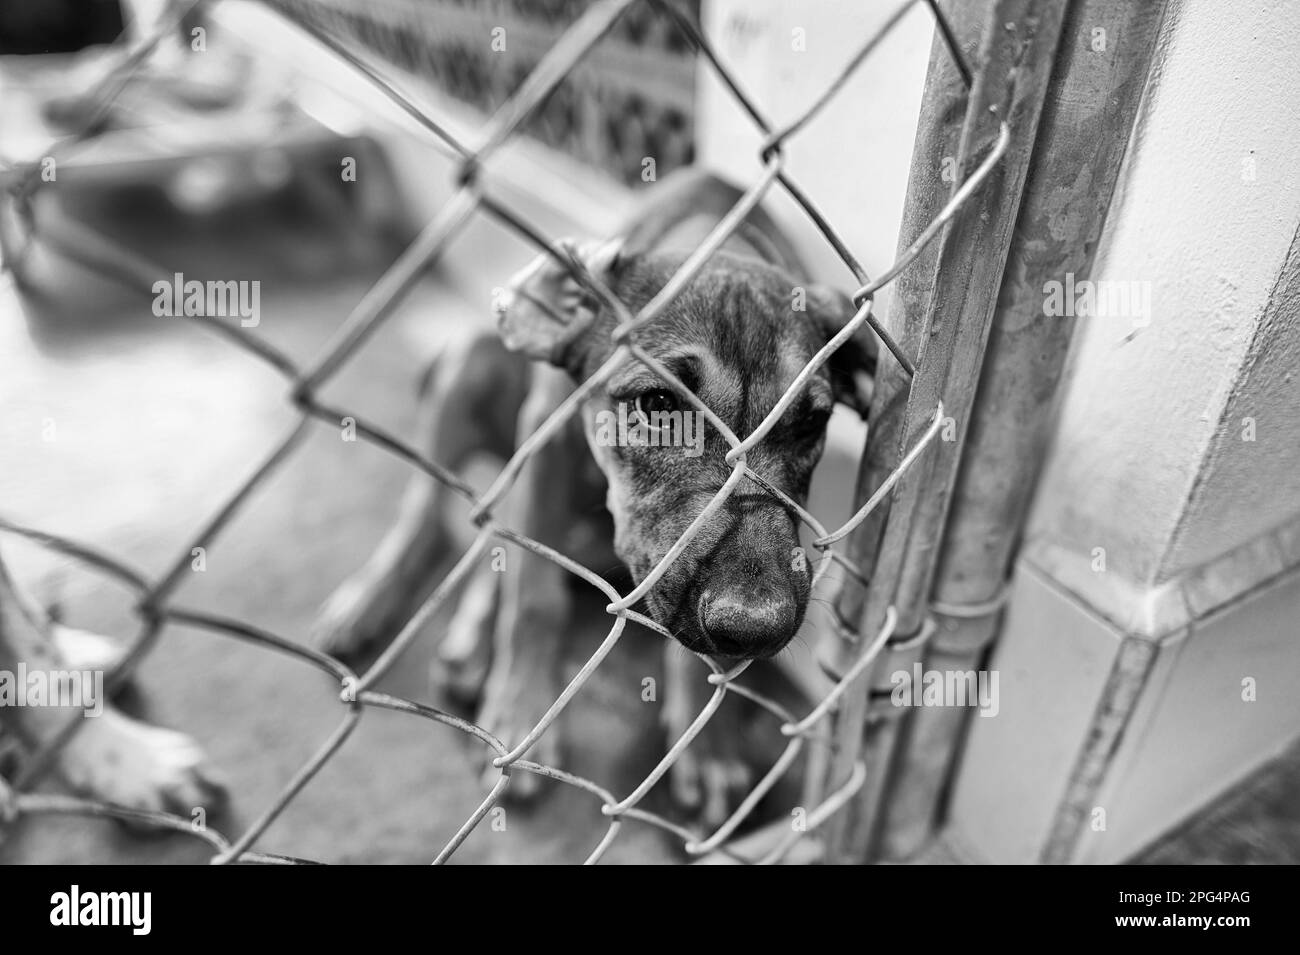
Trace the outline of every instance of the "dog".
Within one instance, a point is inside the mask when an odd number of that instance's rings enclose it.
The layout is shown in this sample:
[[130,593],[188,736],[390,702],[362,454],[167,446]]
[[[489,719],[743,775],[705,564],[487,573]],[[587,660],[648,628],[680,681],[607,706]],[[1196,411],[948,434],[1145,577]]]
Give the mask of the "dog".
[[[623,568],[606,576],[616,586],[642,582],[731,475],[725,437],[708,424],[688,442],[652,439],[693,409],[675,385],[638,360],[629,360],[582,401],[580,414],[530,458],[507,501],[513,509],[505,523],[593,569]],[[687,286],[634,339],[742,439],[763,421],[801,369],[857,311],[848,296],[812,281],[790,242],[761,208],[755,208]],[[552,255],[543,254],[515,276],[496,304],[498,326],[442,353],[425,374],[420,427],[430,458],[460,473],[492,476],[530,434],[611,356],[618,316]],[[810,562],[801,557],[798,514],[757,483],[746,478],[645,596],[645,610],[687,649],[727,665],[778,655],[800,628],[810,597]],[[438,653],[447,688],[480,700],[479,722],[508,744],[519,741],[562,690],[558,665],[572,607],[565,569],[526,551],[507,575],[483,565],[467,585]],[[431,569],[450,549],[468,545],[448,489],[421,475],[410,484],[397,521],[368,561],[325,602],[313,629],[317,647],[345,656],[393,636],[432,588]],[[737,189],[707,172],[687,169],[647,188],[644,199],[610,240],[560,243],[634,314],[655,296],[692,251],[742,196]],[[865,328],[838,349],[746,459],[751,469],[802,507],[823,448],[833,403],[842,402],[866,418],[877,355],[876,339]],[[734,733],[720,711],[673,768],[672,789],[679,800],[714,820],[748,784],[748,772],[735,761]],[[667,657],[664,719],[673,735],[685,730],[713,690],[680,651]],[[538,742],[530,759],[560,761],[563,742],[555,725]],[[528,795],[536,785],[523,773],[511,795]],[[624,439],[633,421],[643,440]]]
[[[196,807],[213,813],[225,803],[225,787],[210,773],[200,746],[188,735],[131,719],[102,697],[103,675],[118,663],[121,655],[113,642],[104,636],[58,624],[19,588],[0,559],[0,677],[7,685],[0,688],[0,728],[13,733],[22,745],[36,750],[58,738],[72,720],[84,720],[55,754],[55,768],[75,792],[128,809],[169,812],[189,818]],[[40,698],[19,684],[19,677],[45,689]],[[0,778],[0,804],[8,789]],[[80,697],[74,706],[67,704],[70,697]]]

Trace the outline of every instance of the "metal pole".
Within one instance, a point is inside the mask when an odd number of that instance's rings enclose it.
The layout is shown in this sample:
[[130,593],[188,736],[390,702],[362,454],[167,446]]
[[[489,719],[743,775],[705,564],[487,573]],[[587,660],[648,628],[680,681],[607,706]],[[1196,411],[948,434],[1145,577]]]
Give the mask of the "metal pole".
[[[953,188],[969,89],[940,29],[935,29],[912,154],[912,165],[897,246],[900,258],[938,214],[949,197],[949,189],[936,187],[936,181]],[[911,378],[886,350],[881,350],[870,416],[870,432],[859,467],[854,500],[865,501],[889,476],[897,463]],[[889,326],[904,349],[913,357],[918,353],[941,243],[933,241],[895,281],[889,303]],[[839,639],[825,641],[818,649],[826,669],[836,676],[848,670],[863,648],[854,627],[863,618],[868,584],[846,574],[834,602]],[[978,51],[979,39],[987,13],[986,4],[939,0],[953,40],[969,63]],[[849,538],[847,554],[867,575],[873,575],[893,497],[886,497]],[[818,748],[809,763],[805,803],[812,806],[820,802],[826,788],[829,751]]]
[[[1148,75],[1165,6],[1164,1],[1136,4],[1123,0],[1077,0],[1068,11],[999,298],[956,487],[940,551],[931,608],[937,629],[925,652],[926,669],[966,671],[981,668],[998,630],[1007,577],[1050,434],[1057,388],[1064,366],[1075,319],[1044,316],[1044,284],[1071,274],[1084,279],[1089,272]],[[970,708],[940,707],[913,710],[888,806],[884,855],[901,860],[919,851],[933,831],[971,713]]]
[[[862,861],[868,858],[898,732],[899,709],[889,705],[890,673],[919,659],[919,643],[943,520],[954,483],[981,363],[1067,0],[995,0],[988,7],[976,61],[976,79],[967,104],[956,160],[960,179],[970,172],[1006,129],[1010,146],[993,173],[947,228],[930,277],[933,281],[921,325],[919,358],[898,433],[903,438],[880,449],[880,431],[868,442],[893,463],[921,436],[941,400],[951,420],[951,440],[936,442],[897,486],[857,632],[868,639],[880,632],[890,605],[898,613],[897,637],[846,697],[835,730],[835,750],[828,785],[841,785],[861,758],[869,774],[858,796],[833,822],[827,836],[828,861]],[[935,186],[942,169],[916,165],[926,157],[914,157],[911,179]]]

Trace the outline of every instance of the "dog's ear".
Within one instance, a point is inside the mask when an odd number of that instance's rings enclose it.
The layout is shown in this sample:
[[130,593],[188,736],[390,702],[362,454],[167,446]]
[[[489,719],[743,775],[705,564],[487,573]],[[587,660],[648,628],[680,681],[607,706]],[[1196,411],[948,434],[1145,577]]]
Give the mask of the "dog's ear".
[[[500,335],[506,347],[534,359],[562,366],[571,346],[592,324],[601,308],[597,298],[575,278],[571,270],[548,254],[541,254],[511,279],[508,287],[500,293],[494,305]],[[560,256],[579,260],[593,277],[603,280],[618,266],[621,244],[617,241],[578,243],[562,239],[558,246]]]
[[[833,353],[828,363],[836,400],[855,410],[864,420],[868,417],[874,384],[879,345],[875,333],[864,323],[858,330]],[[842,292],[818,285],[813,285],[807,288],[807,310],[823,344],[841,330],[855,316],[857,309],[850,298]]]

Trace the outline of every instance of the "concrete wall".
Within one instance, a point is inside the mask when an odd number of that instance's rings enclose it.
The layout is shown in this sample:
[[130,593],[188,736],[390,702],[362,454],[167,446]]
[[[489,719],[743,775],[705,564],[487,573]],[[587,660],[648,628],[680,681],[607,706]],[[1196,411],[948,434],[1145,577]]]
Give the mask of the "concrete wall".
[[1280,750],[1300,732],[1300,706],[1288,688],[1300,675],[1293,620],[1300,601],[1300,418],[1297,224],[1300,220],[1300,78],[1292,66],[1300,54],[1300,11],[1292,4],[1257,0],[1232,5],[1173,2],[1092,278],[1151,283],[1150,323],[1130,318],[1081,318],[1057,433],[1031,517],[995,666],[1002,672],[1003,720],[976,720],[954,802],[951,834],[972,856],[997,861],[1120,861]]
[[[1150,325],[1119,318],[1085,318],[1079,325],[1073,381],[1062,409],[1058,444],[1048,464],[1029,532],[1084,549],[1105,547],[1108,568],[1143,584],[1164,581],[1227,551],[1300,513],[1300,469],[1295,468],[1295,449],[1300,446],[1300,417],[1283,413],[1300,405],[1300,384],[1292,374],[1300,345],[1300,324],[1261,321],[1295,234],[1300,204],[1300,90],[1294,66],[1300,50],[1296,5],[1270,0],[1234,4],[1173,3],[1163,39],[1165,47],[1099,252],[1094,279],[1151,283]],[[1241,441],[1241,419],[1257,418],[1257,441]]]

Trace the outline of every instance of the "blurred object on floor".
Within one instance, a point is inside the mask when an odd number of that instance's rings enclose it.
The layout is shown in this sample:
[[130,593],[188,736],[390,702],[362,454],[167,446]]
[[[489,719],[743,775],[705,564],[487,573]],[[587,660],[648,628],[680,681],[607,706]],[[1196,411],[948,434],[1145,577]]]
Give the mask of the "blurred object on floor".
[[0,56],[57,53],[73,53],[92,46],[112,43],[125,29],[125,20],[120,0],[0,0]]
[[113,88],[115,72],[138,49],[124,37],[111,46],[94,46],[78,52],[0,57],[0,163],[13,167],[0,173],[0,184],[35,197],[34,206],[55,186],[158,184],[181,210],[204,215],[229,204],[274,194],[297,180],[314,193],[317,203],[350,210],[359,231],[405,237],[412,231],[382,148],[363,132],[361,119],[330,108],[313,83],[283,62],[252,55],[242,42],[192,13],[125,81],[107,104],[102,95]]

